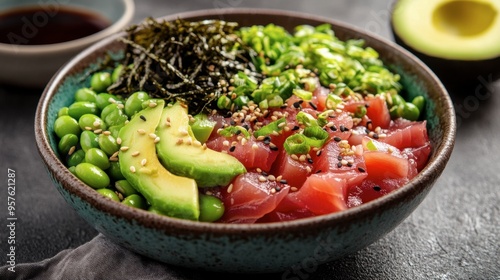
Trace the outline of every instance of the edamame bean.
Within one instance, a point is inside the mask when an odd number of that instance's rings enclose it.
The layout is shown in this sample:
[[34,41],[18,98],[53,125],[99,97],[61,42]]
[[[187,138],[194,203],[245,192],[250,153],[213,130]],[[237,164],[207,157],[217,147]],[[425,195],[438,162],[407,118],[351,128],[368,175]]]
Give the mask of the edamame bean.
[[111,126],[108,128],[108,132],[109,130],[111,134],[116,140],[118,137],[120,129],[125,125],[113,125],[115,126]]
[[73,134],[65,134],[60,140],[58,144],[58,149],[62,156],[63,155],[67,155],[72,148],[73,146],[74,148],[72,149],[76,149],[76,145],[79,143],[79,139],[77,135]]
[[90,163],[81,163],[76,166],[75,171],[78,178],[91,187],[95,189],[105,188],[109,185],[110,181],[109,177],[103,170],[96,166]]
[[116,181],[120,180],[124,180],[125,178],[121,172],[120,165],[118,161],[111,161],[110,164],[110,166],[106,171],[111,180]]
[[105,152],[100,149],[96,148],[89,148],[85,153],[85,162],[90,163],[98,167],[103,170],[109,169],[110,165],[109,159]]
[[402,117],[411,121],[415,121],[418,120],[420,113],[419,109],[412,103],[408,102],[406,102],[403,108]]
[[108,156],[112,156],[113,154],[119,150],[119,146],[116,142],[116,140],[112,135],[108,135],[102,134],[98,136],[98,141],[100,149],[105,152]]
[[111,75],[111,78],[113,83],[117,81],[119,78],[122,72],[124,66],[122,65],[118,65],[113,71]]
[[138,194],[138,193],[127,180],[119,180],[115,182],[115,187],[117,191],[121,193],[124,197],[127,197],[133,194]]
[[96,92],[105,92],[108,87],[112,84],[111,74],[107,72],[97,72],[92,75],[90,83],[91,88]]
[[55,122],[54,125],[54,130],[56,134],[61,139],[64,135],[69,134],[79,135],[81,132],[81,130],[76,119],[73,118],[67,115],[63,115],[65,116],[58,117]]
[[145,101],[150,99],[149,95],[145,92],[141,91],[138,91],[129,96],[125,103],[125,113],[130,117],[131,117],[137,112],[143,109],[141,104]]
[[120,202],[120,200],[117,194],[113,191],[109,189],[105,188],[100,188],[102,189],[98,189],[97,192],[106,197],[110,199],[115,201]]
[[80,145],[84,152],[91,148],[99,148],[98,137],[94,132],[85,130],[87,131],[83,131],[80,136]]
[[81,149],[79,149],[76,151],[68,157],[67,161],[67,165],[70,167],[74,167],[83,162],[84,162],[85,154],[85,152]]
[[61,107],[63,108],[59,109],[58,113],[58,117],[64,116],[69,114],[68,113],[69,108],[67,107]]
[[97,116],[93,114],[85,114],[80,117],[80,118],[78,122],[81,129],[84,130],[90,130],[94,131],[99,129],[103,130],[103,131],[107,129],[107,126],[103,120]]
[[147,203],[145,199],[141,196],[137,194],[133,194],[124,198],[124,200],[120,203],[136,208],[142,209],[146,209],[147,207]]
[[425,98],[422,96],[417,96],[412,100],[411,104],[412,103],[418,108],[421,113],[424,108],[425,104]]
[[395,94],[391,96],[392,102],[392,106],[396,106],[403,105],[407,102],[398,94]]
[[128,119],[128,117],[120,106],[116,104],[110,104],[104,108],[102,114],[101,112],[101,117],[105,122],[108,126],[123,125]]
[[95,103],[100,110],[102,110],[107,106],[114,103],[120,103],[122,102],[120,98],[118,96],[107,93],[101,93],[97,94]]
[[68,112],[69,116],[70,116],[77,120],[80,119],[81,116],[85,114],[92,114],[97,115],[99,111],[97,107],[96,103],[84,101],[77,101],[79,102],[75,102],[69,106]]
[[225,209],[224,205],[220,199],[214,196],[208,195],[200,194],[199,198],[200,208],[200,213],[199,220],[206,222],[212,222],[216,221],[221,218],[224,213]]
[[75,166],[71,166],[69,167],[68,168],[68,169],[72,174],[76,176],[76,167]]
[[75,94],[75,101],[84,101],[96,103],[96,92],[88,88],[80,88],[82,89],[78,89]]

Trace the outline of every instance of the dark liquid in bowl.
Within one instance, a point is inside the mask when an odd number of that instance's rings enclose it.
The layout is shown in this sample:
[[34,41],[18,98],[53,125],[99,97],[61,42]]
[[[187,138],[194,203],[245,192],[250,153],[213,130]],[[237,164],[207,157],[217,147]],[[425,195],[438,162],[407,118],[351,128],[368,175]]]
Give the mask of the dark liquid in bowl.
[[38,6],[17,8],[0,12],[0,43],[22,45],[40,45],[58,43],[74,40],[91,35],[104,29],[111,24],[109,20],[98,14],[87,10],[77,8],[56,6],[46,6],[40,5]]

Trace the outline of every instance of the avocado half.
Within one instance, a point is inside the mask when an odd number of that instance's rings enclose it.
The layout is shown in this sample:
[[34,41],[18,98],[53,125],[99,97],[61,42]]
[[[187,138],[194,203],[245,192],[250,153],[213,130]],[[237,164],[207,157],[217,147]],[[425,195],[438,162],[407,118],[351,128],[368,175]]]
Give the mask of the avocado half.
[[500,0],[397,0],[393,6],[391,18],[391,29],[396,42],[416,55],[434,71],[444,83],[462,84],[477,83],[477,77],[492,75],[493,79],[499,78],[500,74]]

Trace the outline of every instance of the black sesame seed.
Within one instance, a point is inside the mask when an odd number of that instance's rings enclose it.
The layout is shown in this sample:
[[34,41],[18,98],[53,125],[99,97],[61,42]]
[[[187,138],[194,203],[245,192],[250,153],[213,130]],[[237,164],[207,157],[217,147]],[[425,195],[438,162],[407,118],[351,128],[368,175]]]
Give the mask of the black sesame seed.
[[316,154],[316,156],[320,156],[322,154],[322,150],[318,150]]
[[354,165],[352,163],[348,163],[347,165],[348,167],[352,167]]
[[347,128],[343,125],[340,125],[340,131],[343,132],[349,131],[349,128]]
[[378,191],[376,192],[381,191],[381,187],[377,185],[375,185],[374,187],[373,185],[373,190]]
[[234,152],[236,147],[237,146],[231,146],[229,150],[230,152]]
[[248,130],[249,128],[250,127],[246,124],[242,126],[244,129]]
[[310,158],[308,158],[307,161],[312,164],[313,162],[314,161]]
[[365,133],[368,134],[370,133],[370,130],[367,128],[365,128]]
[[322,172],[322,170],[317,170],[315,173],[317,174]]
[[287,104],[283,104],[283,106],[282,104],[280,108],[283,109],[285,109],[289,106]]
[[296,102],[294,102],[293,105],[294,108],[300,108],[302,102],[298,101]]
[[342,140],[340,137],[336,136],[332,139],[334,139],[334,141],[339,142]]
[[309,105],[315,110],[317,110],[317,107],[314,103],[310,102],[309,101]]
[[278,193],[281,189],[279,186],[276,186],[275,189]]
[[365,108],[369,108],[371,106],[367,103],[364,104]]
[[341,162],[338,162],[337,165],[338,168],[341,168],[343,166]]
[[300,129],[300,127],[296,125],[292,128],[292,131],[296,131],[296,130]]
[[230,123],[230,125],[234,126],[236,123],[234,120],[231,120]]
[[146,121],[146,117],[142,115],[140,115],[140,118],[144,121]]
[[337,127],[334,125],[329,128],[333,131],[337,131]]
[[287,180],[283,179],[279,181],[281,184],[287,184]]
[[270,150],[274,151],[278,151],[280,149],[275,145],[270,145]]
[[358,167],[358,171],[360,171],[362,173],[366,172],[364,168],[360,167]]
[[376,133],[374,133],[372,137],[375,139],[379,139],[379,135]]
[[263,140],[264,144],[270,144],[271,143],[271,139],[270,136],[266,136]]
[[264,171],[263,172],[262,170],[261,175],[266,176],[268,176],[268,173]]
[[241,134],[241,130],[237,129],[239,130],[236,130],[235,135],[237,135]]
[[342,156],[340,155],[336,158],[340,161],[342,160]]

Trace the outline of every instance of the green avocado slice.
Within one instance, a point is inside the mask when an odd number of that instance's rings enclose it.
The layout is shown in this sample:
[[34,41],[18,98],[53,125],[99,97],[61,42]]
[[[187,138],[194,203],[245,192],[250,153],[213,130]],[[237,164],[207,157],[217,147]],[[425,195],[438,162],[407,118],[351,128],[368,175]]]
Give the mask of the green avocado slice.
[[230,155],[212,150],[202,145],[195,137],[189,124],[189,117],[187,107],[177,101],[175,104],[167,106],[163,109],[163,114],[157,130],[157,135],[162,139],[157,145],[158,157],[163,165],[174,174],[195,179],[197,183],[198,187],[203,187],[226,186],[238,175],[246,172],[246,169],[242,163],[234,157]]
[[163,140],[154,134],[160,121],[165,102],[162,100],[156,100],[156,107],[149,106],[136,114],[119,132],[119,137],[121,140],[121,148],[119,154],[119,160],[121,172],[131,185],[144,196],[153,207],[168,216],[185,219],[198,220],[200,211],[199,206],[198,189],[195,180],[188,178],[175,175],[169,172],[159,161],[156,151],[156,143]]

